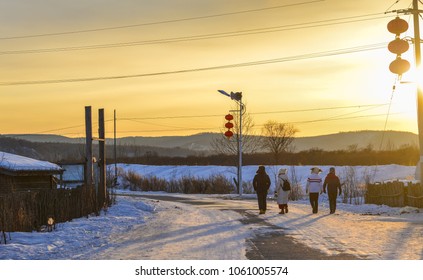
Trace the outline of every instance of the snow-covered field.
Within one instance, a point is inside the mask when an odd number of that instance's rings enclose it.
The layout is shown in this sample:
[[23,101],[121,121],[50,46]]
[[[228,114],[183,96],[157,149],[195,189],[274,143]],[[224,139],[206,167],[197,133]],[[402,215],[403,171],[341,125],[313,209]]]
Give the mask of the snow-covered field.
[[[153,176],[167,180],[176,179],[186,176],[202,178],[207,178],[214,175],[223,175],[232,182],[232,179],[237,177],[237,168],[225,166],[158,166],[127,164],[119,164],[117,168],[126,171],[130,170],[145,176]],[[373,166],[334,166],[342,183],[347,176],[353,175],[355,182],[363,182],[367,179],[373,182],[379,182],[393,180],[414,180],[416,167],[412,166],[404,166],[392,164],[393,165]],[[297,181],[303,186],[305,186],[307,178],[310,173],[310,169],[314,166],[293,166],[280,165],[276,166],[266,166],[266,171],[269,175],[272,182],[271,189],[274,189],[274,181],[279,169],[285,167],[288,171],[288,177]],[[243,178],[243,182],[252,182],[254,176],[257,170],[258,166],[252,165],[250,166],[243,166],[242,170]],[[317,166],[322,170],[321,177],[326,176],[331,166]]]
[[[209,260],[245,260],[246,244],[245,240],[268,230],[244,225],[239,221],[243,215],[233,211],[223,211],[210,207],[204,207],[160,200],[151,200],[133,196],[134,192],[120,191],[117,200],[117,204],[101,215],[77,219],[60,225],[52,232],[12,233],[7,244],[0,244],[0,259],[5,260]],[[268,204],[270,209],[263,217],[267,222],[284,228],[285,233],[292,236],[297,241],[330,255],[342,253],[347,253],[362,258],[376,260],[423,260],[423,216],[422,209],[404,208],[395,208],[373,205],[351,205],[339,203],[336,215],[327,215],[328,210],[327,199],[324,194],[321,198],[319,215],[312,215],[306,199],[290,203],[290,214],[282,216],[277,214],[276,202],[269,200]],[[231,167],[192,166],[145,166],[120,164],[120,168],[163,178],[174,178],[185,175],[208,177],[212,174],[223,174],[228,177],[235,176]],[[393,180],[413,180],[415,167],[389,165],[374,167],[354,167],[357,176],[372,171],[374,181]],[[176,196],[208,201],[243,207],[252,213],[256,213],[256,202],[253,195],[243,195],[240,199],[236,194],[228,195],[194,195],[172,194]],[[258,166],[248,166],[244,168],[244,180],[251,180]],[[303,181],[308,174],[310,167],[296,167],[296,173]],[[342,178],[342,171],[349,167],[337,167],[338,173]],[[324,176],[330,166],[321,166]],[[270,176],[272,169],[276,170],[280,167],[267,167]],[[163,193],[154,193],[158,195],[168,195]]]

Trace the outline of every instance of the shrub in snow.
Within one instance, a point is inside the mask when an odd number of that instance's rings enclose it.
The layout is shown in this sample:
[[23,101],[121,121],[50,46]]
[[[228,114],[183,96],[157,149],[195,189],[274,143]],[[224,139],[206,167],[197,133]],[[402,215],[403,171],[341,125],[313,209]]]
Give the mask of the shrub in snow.
[[142,183],[142,179],[141,175],[140,175],[135,172],[131,170],[127,170],[129,171],[123,173],[122,176],[122,180],[124,189],[125,189],[129,188],[132,191],[141,190]]
[[364,203],[364,197],[366,190],[366,184],[362,182],[370,180],[369,177],[368,172],[365,172],[360,180],[354,168],[355,167],[345,167],[341,173],[340,179],[342,186],[342,202],[350,204],[360,205]]
[[228,194],[233,192],[234,190],[233,184],[223,175],[211,175],[207,178],[203,178],[191,176],[184,176],[180,178],[173,178],[167,181],[164,179],[159,178],[155,176],[150,176],[144,177],[131,170],[121,173],[123,187],[124,189],[128,188],[133,191],[162,191],[172,193],[201,194]]
[[297,174],[295,166],[291,166],[289,173],[291,185],[291,191],[289,195],[289,199],[293,201],[295,201],[299,200],[303,198],[304,194],[303,188],[300,182],[302,181],[302,177]]

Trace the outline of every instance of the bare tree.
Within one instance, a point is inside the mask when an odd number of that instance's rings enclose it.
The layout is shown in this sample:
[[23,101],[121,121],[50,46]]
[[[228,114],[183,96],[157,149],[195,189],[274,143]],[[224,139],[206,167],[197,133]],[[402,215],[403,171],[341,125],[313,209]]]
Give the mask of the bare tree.
[[[221,136],[216,138],[212,140],[211,145],[214,150],[218,153],[223,154],[235,155],[238,154],[238,145],[240,128],[239,123],[239,110],[232,110],[234,113],[234,118],[233,122],[234,126],[232,130],[234,134],[231,138],[224,137],[224,131],[222,130]],[[252,119],[250,114],[247,112],[245,104],[244,104],[242,112],[242,147],[243,153],[249,154],[257,152],[260,148],[259,136],[254,136],[252,132],[254,127],[254,123]]]
[[262,132],[262,148],[268,151],[273,154],[274,158],[275,164],[278,164],[279,160],[280,154],[288,149],[294,139],[294,135],[299,131],[294,126],[290,124],[282,123],[270,120],[263,125]]

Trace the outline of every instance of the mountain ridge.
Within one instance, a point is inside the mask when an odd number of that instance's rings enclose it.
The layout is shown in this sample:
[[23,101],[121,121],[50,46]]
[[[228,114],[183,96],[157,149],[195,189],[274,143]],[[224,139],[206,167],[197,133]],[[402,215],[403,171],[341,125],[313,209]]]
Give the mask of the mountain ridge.
[[[291,150],[298,152],[311,149],[319,149],[328,151],[339,150],[350,150],[367,148],[387,150],[397,149],[404,145],[415,146],[419,147],[418,140],[418,135],[411,132],[401,131],[389,131],[364,130],[358,131],[341,132],[323,135],[300,137],[296,137],[292,143]],[[172,148],[185,149],[200,152],[212,152],[211,142],[216,138],[222,137],[220,133],[200,133],[198,134],[183,136],[161,136],[155,137],[133,136],[117,138],[118,145],[148,146],[162,148]],[[33,142],[54,143],[66,143],[81,144],[85,143],[85,138],[71,138],[64,136],[52,134],[3,134],[2,136]],[[106,144],[113,145],[113,139],[109,139]]]

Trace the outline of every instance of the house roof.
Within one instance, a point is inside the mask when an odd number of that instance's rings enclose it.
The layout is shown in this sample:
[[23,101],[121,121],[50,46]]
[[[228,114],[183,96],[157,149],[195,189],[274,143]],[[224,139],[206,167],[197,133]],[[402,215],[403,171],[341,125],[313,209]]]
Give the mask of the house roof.
[[0,171],[7,172],[17,173],[21,172],[28,173],[35,173],[40,172],[52,174],[55,174],[63,172],[63,169],[59,166],[51,162],[38,160],[26,157],[8,153],[0,151]]

